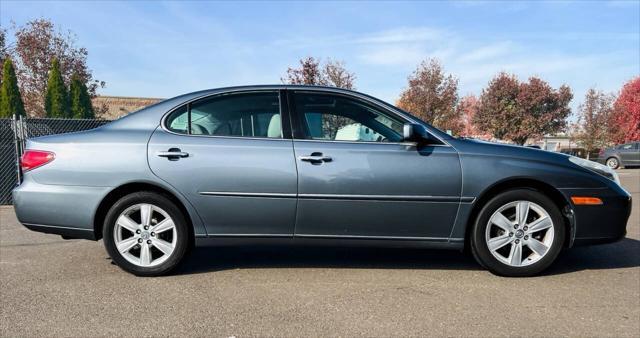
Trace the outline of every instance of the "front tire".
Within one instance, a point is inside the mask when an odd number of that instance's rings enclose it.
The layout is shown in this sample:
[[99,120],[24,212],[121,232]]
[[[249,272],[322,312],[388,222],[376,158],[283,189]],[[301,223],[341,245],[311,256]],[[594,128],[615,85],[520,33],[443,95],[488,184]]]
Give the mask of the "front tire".
[[606,161],[607,166],[608,166],[612,169],[618,169],[620,166],[619,160],[617,158],[613,157],[609,158]]
[[165,196],[152,192],[137,192],[123,197],[114,204],[106,215],[103,231],[103,236],[105,247],[113,261],[124,270],[138,276],[156,276],[168,274],[177,267],[186,254],[189,244],[189,233],[185,217],[176,205]]
[[561,250],[565,239],[565,228],[562,216],[554,202],[544,195],[534,190],[518,189],[504,192],[491,199],[481,210],[472,229],[471,238],[471,246],[472,252],[477,261],[493,273],[501,276],[518,277],[531,276],[539,273],[547,268],[554,262]]

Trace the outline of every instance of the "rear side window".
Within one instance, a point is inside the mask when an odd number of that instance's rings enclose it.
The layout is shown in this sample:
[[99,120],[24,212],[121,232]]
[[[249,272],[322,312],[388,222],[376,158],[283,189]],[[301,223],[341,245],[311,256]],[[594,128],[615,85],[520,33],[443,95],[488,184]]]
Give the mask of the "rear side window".
[[635,147],[635,145],[633,144],[624,144],[620,146],[619,149],[626,150],[634,149]]
[[188,120],[187,105],[186,105],[179,108],[172,113],[167,120],[167,125],[168,129],[174,132],[184,134],[188,134]]
[[260,92],[258,93],[232,94],[200,100],[180,108],[173,112],[166,120],[166,127],[170,130],[177,133],[194,135],[217,136],[282,138],[282,132],[279,97],[278,92]]

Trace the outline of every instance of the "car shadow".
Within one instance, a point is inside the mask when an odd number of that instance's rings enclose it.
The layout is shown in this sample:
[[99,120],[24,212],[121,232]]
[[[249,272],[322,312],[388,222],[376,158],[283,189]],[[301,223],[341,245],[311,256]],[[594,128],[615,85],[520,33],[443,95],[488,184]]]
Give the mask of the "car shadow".
[[579,246],[565,251],[559,256],[557,260],[543,275],[551,275],[567,273],[585,270],[595,270],[640,267],[640,241],[635,239],[625,238],[618,242],[609,244],[588,246]]
[[481,268],[473,259],[458,251],[444,250],[430,250],[410,248],[383,248],[315,246],[308,247],[292,246],[266,246],[250,247],[200,247],[193,250],[187,259],[175,273],[180,274],[188,274],[209,272],[233,269],[284,268],[308,268],[383,269],[440,269],[463,270],[477,270]]
[[[239,246],[237,247],[200,247],[193,250],[187,259],[174,274],[178,275],[204,273],[236,269],[295,268],[394,269],[459,270],[483,270],[481,266],[477,264],[471,255],[456,251],[407,248],[329,247],[267,246]],[[640,266],[640,241],[626,238],[619,242],[605,245],[572,248],[561,253],[557,260],[543,275],[555,275],[585,270],[614,269]]]

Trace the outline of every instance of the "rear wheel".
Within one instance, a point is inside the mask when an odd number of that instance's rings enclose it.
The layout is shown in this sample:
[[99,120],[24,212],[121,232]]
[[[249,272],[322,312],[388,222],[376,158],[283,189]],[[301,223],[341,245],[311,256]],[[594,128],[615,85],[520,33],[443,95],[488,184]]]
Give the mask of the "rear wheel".
[[618,169],[619,167],[619,162],[617,158],[613,157],[609,158],[608,158],[606,162],[607,166],[608,166],[613,169]]
[[474,256],[479,263],[495,274],[506,276],[529,276],[539,273],[551,265],[561,251],[565,235],[565,229],[562,217],[558,208],[548,197],[534,190],[518,189],[502,193],[490,200],[481,210],[473,227],[471,238],[471,246]]
[[103,229],[103,237],[106,249],[111,257],[122,269],[139,276],[156,276],[169,273],[178,266],[187,251],[189,240],[189,234],[185,218],[175,204],[165,197],[159,194],[151,192],[141,192],[128,195],[117,201],[108,212]]

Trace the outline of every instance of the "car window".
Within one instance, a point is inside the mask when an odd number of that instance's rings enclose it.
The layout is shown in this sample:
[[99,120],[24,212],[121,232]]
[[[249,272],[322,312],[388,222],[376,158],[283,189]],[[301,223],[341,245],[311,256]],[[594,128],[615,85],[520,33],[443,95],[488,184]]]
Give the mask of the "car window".
[[302,122],[306,138],[318,140],[343,141],[386,142],[400,142],[402,137],[403,122],[397,118],[357,100],[337,95],[297,92],[294,95],[294,104],[296,112]]
[[624,144],[620,146],[620,149],[625,150],[627,150],[635,148],[634,145],[635,144]]
[[215,136],[263,137],[272,138],[282,138],[282,130],[280,113],[279,96],[278,92],[263,92],[259,93],[233,94],[213,97],[194,102],[190,106],[190,112],[187,106],[182,107],[173,112],[167,120],[166,125],[168,129],[174,132],[185,134]]

